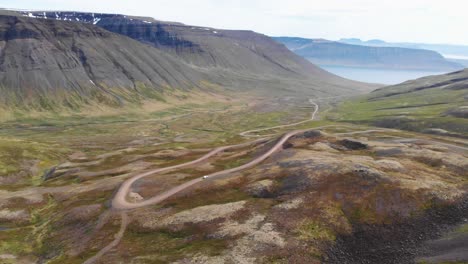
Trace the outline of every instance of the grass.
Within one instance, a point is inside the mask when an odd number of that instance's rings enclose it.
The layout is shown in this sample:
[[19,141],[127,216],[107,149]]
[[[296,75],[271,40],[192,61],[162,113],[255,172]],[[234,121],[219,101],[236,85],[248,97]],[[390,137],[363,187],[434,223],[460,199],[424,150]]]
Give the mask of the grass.
[[25,228],[0,231],[0,254],[6,254],[23,255],[33,253],[34,249],[33,245],[29,239],[30,232],[32,228],[26,227]]
[[[69,150],[65,147],[54,144],[48,144],[26,139],[21,139],[14,137],[8,137],[0,136],[0,177],[17,175],[19,182],[14,183],[13,185],[27,186],[31,185],[35,186],[40,184],[42,180],[41,178],[45,171],[56,164],[65,157]],[[4,184],[3,187],[8,189],[11,185]]]
[[[194,100],[184,104],[169,106],[158,110],[145,112],[132,111],[119,115],[91,115],[86,117],[81,113],[72,113],[64,116],[59,113],[49,113],[45,116],[17,115],[14,121],[0,122],[0,176],[10,176],[28,169],[25,162],[37,161],[37,172],[27,176],[24,181],[11,186],[2,185],[1,188],[9,191],[32,187],[68,186],[77,189],[93,182],[79,183],[73,178],[64,178],[45,183],[41,177],[45,170],[68,160],[68,156],[78,151],[83,152],[91,161],[97,155],[133,147],[136,151],[120,153],[106,159],[100,165],[80,166],[81,170],[99,171],[127,164],[126,158],[130,155],[142,155],[154,153],[165,149],[184,148],[188,149],[209,148],[250,141],[237,135],[242,131],[291,123],[307,119],[309,114],[300,109],[274,110],[267,112],[258,112],[245,109],[242,103],[236,102],[231,103],[211,101]],[[14,204],[13,199],[10,208],[17,206],[26,207],[32,212],[31,226],[18,229],[0,231],[0,253],[36,256],[57,255],[57,261],[66,259],[67,263],[81,263],[83,255],[76,259],[60,256],[63,245],[53,238],[55,233],[63,231],[61,226],[53,225],[61,217],[61,213],[77,206],[93,203],[106,203],[112,195],[112,191],[95,190],[77,195],[59,202],[49,197],[46,204],[34,205]],[[188,236],[179,237],[175,234],[162,233],[146,234],[130,231],[124,238],[123,245],[130,245],[142,258],[141,263],[165,263],[193,253],[201,252],[208,255],[217,255],[227,247],[227,241],[219,239],[202,239],[191,241]],[[239,184],[228,183],[228,185],[205,192],[197,191],[173,200],[169,200],[162,206],[171,207],[178,211],[205,205],[226,203],[252,199],[249,195],[244,192]],[[178,161],[159,159],[142,159],[163,166],[195,159],[204,153],[182,156]],[[215,165],[225,168],[232,168],[250,160],[240,156]],[[311,122],[297,127],[302,128],[316,126],[325,122]],[[130,142],[142,139],[148,139],[144,143],[138,144]],[[151,144],[161,142],[168,143],[157,147]],[[182,142],[177,142],[172,140],[180,136]],[[152,251],[156,256],[144,254]],[[190,115],[185,115],[193,110]]]
[[314,240],[333,241],[336,239],[335,235],[332,230],[325,226],[322,222],[311,220],[305,220],[296,230],[296,232],[299,238],[303,240]]
[[327,118],[334,121],[366,124],[398,128],[415,131],[422,131],[429,128],[440,128],[467,136],[468,134],[468,123],[466,119],[447,116],[444,113],[449,110],[466,104],[464,97],[467,91],[459,90],[451,90],[429,89],[415,92],[408,94],[380,98],[372,101],[370,95],[343,102],[335,109],[327,114]]
[[169,263],[194,254],[201,254],[211,256],[220,255],[222,251],[226,249],[229,241],[223,239],[205,238],[193,239],[189,233],[185,234],[168,232],[141,232],[134,230],[128,230],[125,236],[125,241],[120,245],[126,248],[127,253],[132,256],[140,256],[137,263]]
[[463,225],[456,229],[455,232],[455,233],[462,234],[468,234],[468,224],[463,224]]
[[230,185],[222,188],[213,189],[208,191],[201,191],[185,195],[176,199],[169,199],[164,205],[164,207],[172,207],[180,211],[194,208],[207,205],[214,204],[222,204],[236,202],[251,199],[249,195],[234,185]]

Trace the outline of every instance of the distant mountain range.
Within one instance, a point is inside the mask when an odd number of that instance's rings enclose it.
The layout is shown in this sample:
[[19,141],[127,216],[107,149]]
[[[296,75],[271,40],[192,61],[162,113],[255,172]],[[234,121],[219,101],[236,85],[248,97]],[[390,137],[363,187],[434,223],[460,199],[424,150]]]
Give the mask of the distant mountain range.
[[310,39],[291,37],[274,37],[275,40],[287,46],[290,50],[316,64],[326,66],[335,66],[384,69],[411,70],[434,71],[456,71],[465,67],[457,62],[447,60],[440,54],[434,51],[422,49],[380,46],[362,45],[358,45],[356,40],[351,44],[321,39]]
[[117,14],[105,14],[74,12],[12,11],[2,10],[0,17],[0,90],[2,95],[0,105],[11,107],[30,105],[35,108],[50,109],[63,106],[78,109],[82,104],[101,103],[118,106],[129,103],[160,97],[162,93],[174,90],[188,91],[192,89],[210,91],[214,88],[235,91],[247,91],[268,94],[306,94],[318,96],[328,96],[360,93],[376,86],[347,80],[329,73],[293,53],[267,36],[250,31],[216,29],[155,20],[151,18],[126,16]]
[[417,49],[421,49],[432,50],[442,54],[444,57],[451,58],[458,58],[465,57],[468,61],[468,46],[461,45],[439,44],[414,43],[404,42],[388,42],[381,40],[376,39],[372,40],[364,41],[360,39],[356,38],[344,38],[339,40],[339,42],[350,44],[359,45],[378,47],[399,47]]

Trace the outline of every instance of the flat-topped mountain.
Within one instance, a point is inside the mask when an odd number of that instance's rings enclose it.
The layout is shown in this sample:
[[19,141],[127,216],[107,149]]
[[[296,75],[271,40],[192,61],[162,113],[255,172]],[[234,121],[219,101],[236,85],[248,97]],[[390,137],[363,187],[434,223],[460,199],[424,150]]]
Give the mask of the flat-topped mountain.
[[324,71],[291,52],[287,48],[268,37],[251,31],[224,30],[184,25],[179,23],[158,21],[153,19],[110,14],[101,14],[70,12],[10,12],[0,17],[0,38],[2,55],[0,59],[0,83],[4,92],[3,103],[16,106],[27,102],[46,108],[62,105],[77,107],[81,104],[96,100],[119,105],[134,101],[138,98],[155,97],[168,89],[203,89],[216,86],[225,89],[239,91],[252,91],[268,94],[296,93],[323,96],[353,94],[368,90],[373,86],[344,79]]
[[468,45],[440,44],[421,43],[401,42],[387,42],[383,40],[376,39],[372,40],[364,41],[358,38],[343,38],[338,41],[340,42],[350,44],[360,45],[367,46],[392,47],[397,47],[419,49],[423,49],[432,50],[442,54],[447,58],[451,58],[463,56],[465,57],[468,56]]
[[283,37],[273,38],[284,44],[292,51],[316,64],[326,66],[336,66],[385,69],[410,70],[437,71],[454,71],[464,68],[461,64],[451,61],[446,60],[443,56],[434,51],[413,48],[387,47],[362,46],[320,39],[310,39]]

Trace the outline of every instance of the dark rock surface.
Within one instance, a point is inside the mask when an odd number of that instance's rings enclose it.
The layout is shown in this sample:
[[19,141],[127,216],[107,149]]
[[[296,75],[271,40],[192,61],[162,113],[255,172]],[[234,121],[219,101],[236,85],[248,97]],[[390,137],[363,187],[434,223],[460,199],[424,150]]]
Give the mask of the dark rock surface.
[[468,107],[458,107],[460,108],[452,109],[446,112],[446,114],[452,116],[460,118],[468,118]]
[[350,150],[358,150],[367,149],[368,147],[367,145],[358,141],[347,139],[345,139],[339,142],[345,147]]
[[[168,87],[189,88],[196,87],[203,75],[163,52],[126,37],[105,30],[90,24],[10,16],[0,16],[0,30],[2,53],[0,60],[0,82],[5,92],[1,103],[11,103],[43,98],[40,103],[45,109],[53,98],[66,97],[68,104],[72,105],[78,101],[106,96],[117,102],[133,100],[129,98],[125,98],[125,94],[134,90],[144,95],[146,86],[151,91]],[[77,99],[70,101],[72,96]]]
[[[466,196],[463,200],[455,204],[443,205],[439,205],[435,206],[422,215],[400,221],[399,223],[389,224],[363,225],[354,225],[352,234],[338,237],[335,245],[328,252],[325,263],[338,263],[342,264],[367,263],[397,264],[416,263],[416,258],[435,254],[429,249],[432,248],[423,242],[430,241],[439,237],[450,230],[454,226],[464,221],[468,216],[468,199]],[[444,250],[439,247],[439,252]]]

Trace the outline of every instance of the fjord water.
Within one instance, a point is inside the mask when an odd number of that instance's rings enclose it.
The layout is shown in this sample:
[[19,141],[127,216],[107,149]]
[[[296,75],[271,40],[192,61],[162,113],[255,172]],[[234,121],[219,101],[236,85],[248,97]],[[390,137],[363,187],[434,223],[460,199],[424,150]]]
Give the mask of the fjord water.
[[398,84],[408,80],[411,80],[426,76],[433,75],[438,75],[443,74],[448,72],[421,71],[396,70],[376,69],[362,68],[352,67],[330,66],[318,65],[322,68],[332,73],[345,78],[369,83],[377,83],[389,85]]

